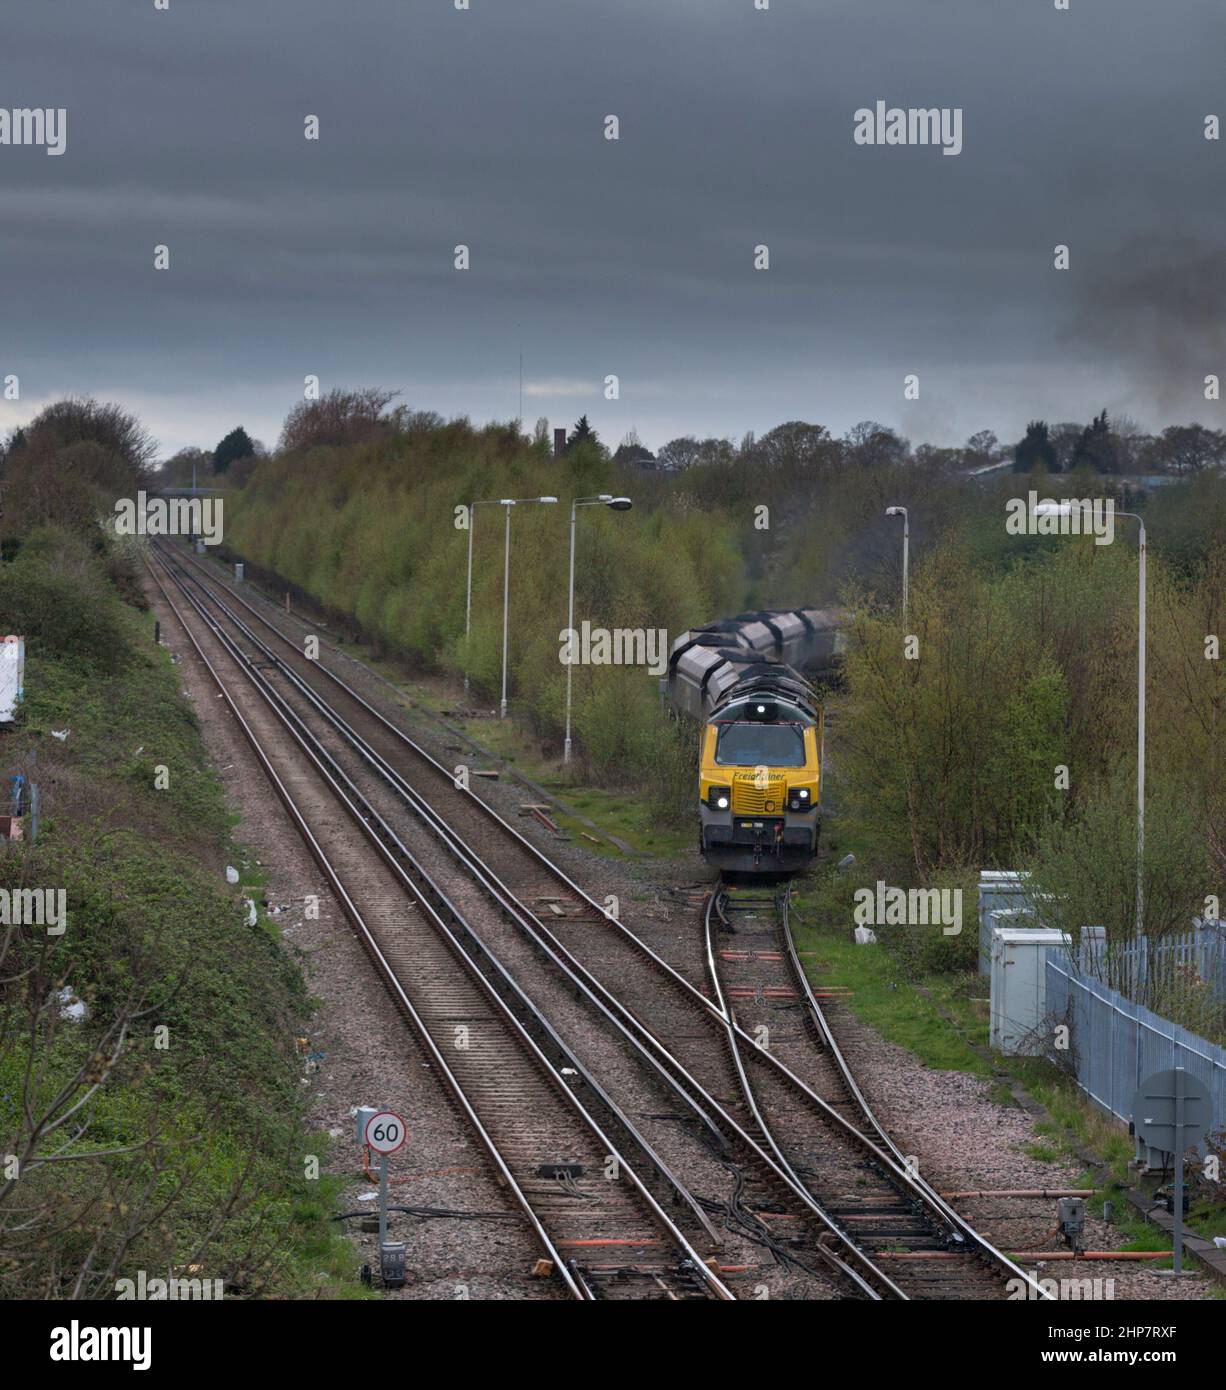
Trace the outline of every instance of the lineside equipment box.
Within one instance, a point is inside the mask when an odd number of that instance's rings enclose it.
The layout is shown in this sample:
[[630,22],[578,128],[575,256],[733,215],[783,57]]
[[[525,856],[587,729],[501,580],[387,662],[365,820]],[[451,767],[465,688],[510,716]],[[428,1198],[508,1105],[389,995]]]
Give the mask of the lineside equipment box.
[[992,942],[990,1004],[990,1041],[992,1046],[1007,1055],[1042,1055],[1049,1041],[1046,1035],[1046,962],[1048,950],[1068,950],[1068,937],[1056,929],[998,928],[993,931]]

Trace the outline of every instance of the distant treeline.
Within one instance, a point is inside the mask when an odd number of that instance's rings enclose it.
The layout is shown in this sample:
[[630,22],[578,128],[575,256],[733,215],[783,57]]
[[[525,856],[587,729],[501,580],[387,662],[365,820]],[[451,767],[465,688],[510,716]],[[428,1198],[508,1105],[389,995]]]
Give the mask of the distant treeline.
[[[1201,870],[1179,861],[1184,887],[1172,920],[1226,868],[1222,834],[1222,660],[1206,656],[1208,637],[1226,637],[1221,548],[1226,532],[1226,482],[1205,450],[1174,466],[1187,477],[1151,491],[1134,481],[1145,460],[1111,464],[1106,452],[1143,436],[1101,413],[1086,426],[1045,428],[1050,448],[1024,480],[1008,469],[974,478],[968,470],[1010,457],[986,431],[958,451],[911,446],[887,428],[867,422],[838,439],[820,425],[792,422],[736,445],[709,440],[663,469],[605,447],[585,417],[556,456],[545,420],[529,436],[515,422],[480,426],[397,405],[387,391],[338,392],[294,407],[275,452],[258,445],[227,462],[227,544],[428,669],[471,676],[474,702],[495,704],[501,674],[502,512],[494,506],[475,511],[472,638],[465,642],[466,531],[458,522],[470,502],[555,495],[560,504],[516,507],[512,520],[510,686],[512,709],[550,751],[560,748],[566,671],[558,658],[566,614],[568,502],[604,492],[632,496],[632,512],[579,512],[575,619],[606,627],[665,628],[671,637],[694,624],[749,608],[842,603],[855,610],[837,791],[841,822],[897,881],[924,881],[977,864],[1014,865],[1041,848],[1078,843],[1072,829],[1115,817],[1127,828],[1127,781],[1135,775],[1136,547],[1130,523],[1119,523],[1115,544],[1006,532],[1004,503],[1017,495],[1109,496],[1146,515],[1151,552],[1150,776],[1157,855],[1163,804],[1196,829],[1167,839],[1192,848]],[[601,784],[641,788],[660,816],[683,824],[693,817],[694,735],[662,711],[656,680],[641,669],[590,666],[575,669],[576,774]],[[904,658],[898,616],[902,539],[891,506],[910,509],[914,661]],[[8,486],[34,493],[24,450],[7,456]],[[1110,870],[1127,879],[1127,847],[1111,840]],[[1217,433],[1188,425],[1156,437],[1211,439]],[[71,471],[78,443],[66,441],[51,466]]]

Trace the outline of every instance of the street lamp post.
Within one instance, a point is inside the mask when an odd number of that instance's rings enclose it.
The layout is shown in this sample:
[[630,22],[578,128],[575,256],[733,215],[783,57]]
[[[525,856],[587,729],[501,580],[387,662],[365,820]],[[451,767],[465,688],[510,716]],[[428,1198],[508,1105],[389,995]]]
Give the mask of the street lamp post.
[[468,511],[467,579],[466,584],[465,668],[464,683],[465,692],[469,691],[469,677],[467,669],[470,659],[471,613],[472,607],[473,541],[475,526],[476,508],[482,505],[501,505],[496,500],[481,500],[469,504]]
[[[510,516],[512,506],[531,503],[556,504],[557,498],[550,495],[532,498],[514,499],[486,499],[475,501],[469,505],[469,525],[466,596],[465,654],[467,663],[470,652],[472,594],[473,541],[476,508],[483,505],[492,506],[503,506],[506,510],[504,553],[503,653],[502,666],[501,717],[507,717],[507,662],[508,640]],[[469,687],[469,678],[466,670],[464,685],[466,692]]]
[[1146,704],[1146,578],[1147,540],[1145,527],[1141,517],[1134,513],[1116,513],[1138,521],[1139,568],[1138,645],[1138,741],[1137,764],[1137,845],[1138,867],[1136,901],[1137,932],[1138,943],[1144,934],[1143,863],[1145,832],[1145,770]]
[[908,604],[909,572],[909,516],[907,507],[897,506],[892,506],[886,509],[886,516],[901,516],[903,520],[902,583],[902,616],[905,624],[907,618]]
[[516,502],[508,500],[505,504],[504,575],[504,592],[502,638],[502,678],[501,685],[500,718],[505,718],[507,714],[508,642],[509,597],[509,559],[511,511]]
[[[1138,524],[1139,570],[1138,617],[1138,712],[1137,735],[1137,871],[1136,894],[1136,936],[1139,944],[1144,935],[1144,892],[1143,887],[1145,832],[1145,770],[1146,705],[1146,588],[1147,535],[1142,516],[1129,512],[1114,512],[1115,516],[1136,520]],[[1070,516],[1073,505],[1066,501],[1058,503],[1038,503],[1033,510],[1035,516]]]
[[566,709],[564,747],[564,764],[569,764],[572,750],[571,723],[572,705],[572,673],[574,662],[574,595],[576,516],[578,506],[604,505],[613,510],[624,511],[632,508],[632,499],[625,497],[615,497],[609,494],[601,494],[594,497],[580,498],[573,500],[570,519],[568,605],[568,617],[567,632],[571,639],[569,657],[567,663]]

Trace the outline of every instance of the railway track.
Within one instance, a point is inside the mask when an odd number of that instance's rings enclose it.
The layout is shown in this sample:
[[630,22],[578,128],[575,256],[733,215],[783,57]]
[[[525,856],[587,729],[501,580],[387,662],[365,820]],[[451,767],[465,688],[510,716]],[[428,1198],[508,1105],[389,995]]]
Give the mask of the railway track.
[[[829,1021],[802,967],[790,926],[791,884],[765,894],[759,885],[745,890],[723,879],[704,909],[704,930],[709,978],[719,1011],[761,1045],[749,1048],[731,1027],[728,1044],[755,1106],[773,1116],[775,1136],[800,1179],[856,1242],[886,1267],[911,1299],[988,1299],[1006,1296],[1005,1280],[1026,1277],[1016,1265],[983,1238],[928,1185],[919,1183],[914,1161],[903,1155],[871,1109],[841,1051]],[[798,1018],[811,1044],[806,1075],[827,1106],[825,1137],[819,1144],[814,1128],[798,1123],[797,1106],[813,1118],[813,1108],[802,1091],[759,1063],[762,1049]]]
[[[771,1252],[780,1274],[757,1289],[773,1296],[782,1277],[790,1290],[822,1269],[837,1277],[838,1295],[876,1298],[1001,1296],[1005,1277],[1027,1276],[980,1238],[912,1172],[866,1110],[839,1091],[833,1104],[816,1093],[745,1032],[722,994],[713,933],[723,895],[714,895],[705,918],[713,1003],[587,893],[472,790],[325,665],[311,658],[243,597],[192,562],[163,559],[196,585],[218,615],[244,635],[260,661],[286,679],[330,721],[470,874],[495,898],[511,923],[633,1047],[688,1112],[687,1122],[736,1181],[734,1200],[697,1199],[710,1216]],[[904,1256],[925,1256],[925,1273],[913,1271]],[[272,648],[258,636],[250,620],[275,641]],[[894,1234],[867,1221],[882,1215]],[[944,1261],[949,1267],[934,1279],[927,1271]],[[906,1239],[925,1242],[922,1249],[902,1248]]]
[[[332,731],[331,753],[342,759],[341,742],[350,745],[348,763],[355,778],[376,772],[399,800],[384,811],[387,818],[395,818],[407,808],[426,823],[448,854],[496,901],[502,915],[486,922],[510,960],[519,948],[518,974],[525,979],[540,969],[540,959],[523,960],[522,942],[529,939],[542,959],[564,977],[566,986],[610,1026],[600,1040],[600,1064],[605,1070],[610,1052],[624,1043],[661,1084],[670,1111],[653,1114],[650,1096],[638,1109],[645,1123],[660,1122],[667,1128],[691,1123],[698,1148],[691,1144],[685,1160],[688,1178],[693,1179],[696,1161],[714,1169],[727,1191],[697,1200],[674,1184],[672,1196],[690,1205],[714,1249],[748,1244],[750,1256],[765,1249],[772,1260],[785,1264],[813,1299],[869,1294],[862,1278],[834,1253],[819,1249],[807,1260],[801,1248],[815,1247],[827,1228],[815,1229],[805,1215],[790,1218],[780,1200],[780,1174],[771,1175],[768,1155],[742,1147],[733,1155],[721,1127],[710,1115],[719,1105],[705,1096],[698,1102],[624,1025],[601,991],[548,941],[538,921],[488,868],[488,835],[479,856],[432,809],[366,739],[313,690],[326,668],[302,656],[295,645],[282,637],[284,661],[255,638],[248,624],[204,582],[197,580],[200,596],[249,643],[248,666],[278,678],[283,688],[297,691],[299,708],[313,710],[321,741]],[[375,712],[341,699],[350,718],[366,717],[365,734],[386,734],[391,727]],[[177,572],[180,583],[188,580],[187,572],[175,557],[163,551],[158,558]],[[257,617],[242,597],[227,590],[227,596]],[[572,1038],[584,1020],[572,1020],[569,1034]],[[746,1274],[751,1267],[743,1260],[733,1271]],[[587,1072],[584,1083],[597,1084]],[[417,838],[418,854],[427,853]],[[768,1226],[763,1212],[775,1218]],[[378,800],[377,790],[367,800]]]
[[[166,578],[179,589],[183,608],[151,565],[153,579],[218,689],[435,1070],[528,1222],[551,1268],[571,1297],[583,1301],[619,1297],[683,1300],[734,1296],[638,1174],[637,1165],[650,1167],[655,1184],[681,1188],[592,1077],[587,1076],[549,1024],[459,912],[422,877],[409,873],[410,857],[381,818],[173,571],[173,563],[157,556]],[[583,1100],[564,1079],[568,1072],[587,1083]]]

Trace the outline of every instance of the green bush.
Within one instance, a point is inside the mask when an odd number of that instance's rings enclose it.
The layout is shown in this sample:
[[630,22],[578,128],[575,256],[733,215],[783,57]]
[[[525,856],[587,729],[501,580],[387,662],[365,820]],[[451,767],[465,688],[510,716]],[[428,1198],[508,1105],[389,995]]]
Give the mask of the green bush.
[[[0,568],[4,626],[27,634],[26,701],[20,723],[4,735],[8,772],[24,767],[42,789],[41,834],[0,855],[0,888],[52,886],[67,893],[67,931],[56,938],[30,927],[0,938],[0,1154],[25,1154],[31,1121],[62,1092],[59,1113],[81,1100],[74,1122],[39,1142],[0,1212],[0,1284],[6,1297],[110,1296],[117,1277],[197,1262],[234,1292],[284,1294],[302,1291],[299,1242],[328,1246],[325,1213],[301,1225],[302,1153],[324,1151],[302,1129],[299,1059],[294,1040],[309,1012],[302,976],[264,920],[251,927],[221,871],[236,855],[222,792],[165,649],[154,646],[148,621],[123,602],[107,575],[134,578],[131,557],[55,528],[28,534],[16,561]],[[55,999],[65,987],[89,1010],[82,1023],[61,1021]],[[155,766],[169,768],[169,786],[155,787]],[[40,1162],[59,1149],[72,1161]],[[48,734],[67,727],[63,743]]]
[[26,538],[14,562],[0,566],[0,609],[5,630],[26,636],[30,654],[43,652],[66,659],[81,669],[114,672],[125,660],[126,644],[107,577],[105,554],[77,535],[45,527]]

